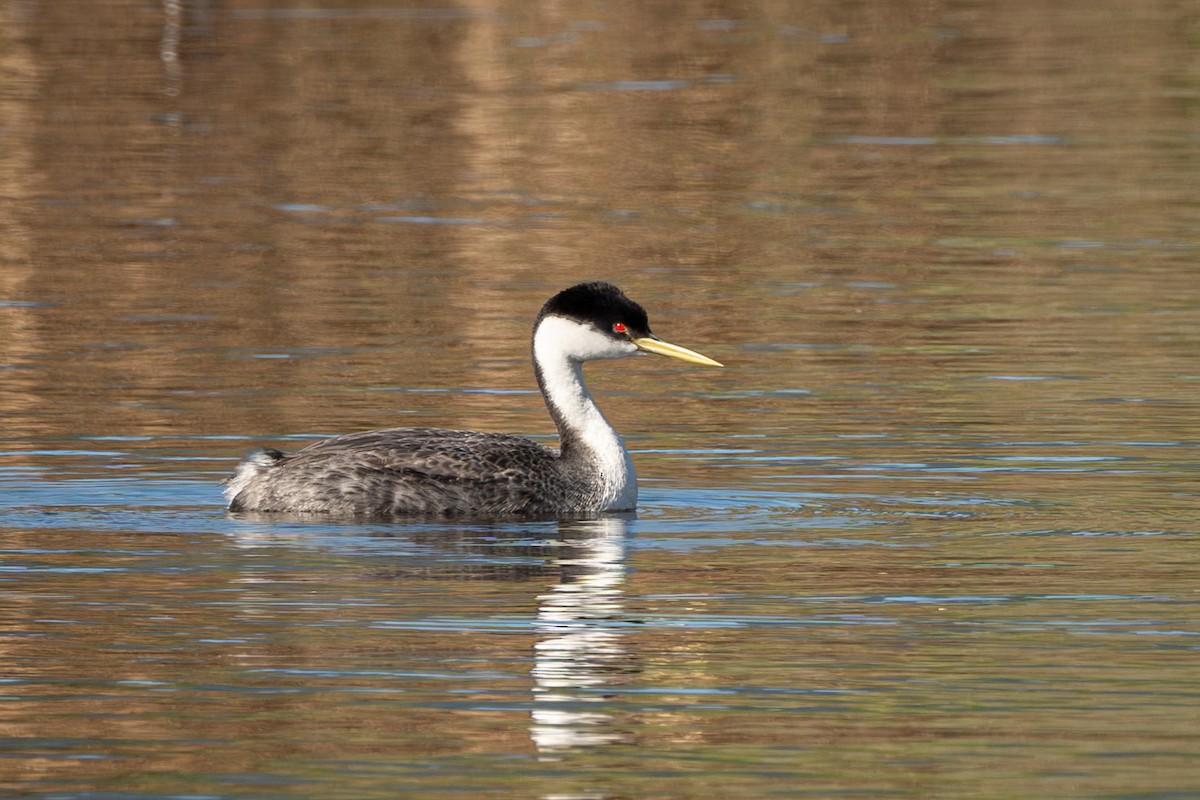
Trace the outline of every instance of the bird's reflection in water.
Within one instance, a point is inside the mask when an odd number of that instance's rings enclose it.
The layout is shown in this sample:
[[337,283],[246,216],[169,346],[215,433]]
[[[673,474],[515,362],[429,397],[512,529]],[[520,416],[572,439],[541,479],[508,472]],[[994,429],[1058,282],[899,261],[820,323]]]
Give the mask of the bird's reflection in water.
[[556,560],[561,572],[560,582],[538,598],[537,629],[539,637],[534,647],[534,707],[532,711],[531,738],[541,754],[547,755],[581,747],[627,742],[631,737],[617,728],[612,713],[603,708],[612,700],[603,689],[615,685],[633,670],[624,640],[627,632],[624,608],[624,585],[626,574],[626,518],[608,518],[561,523],[559,540],[563,550]]
[[422,523],[358,525],[314,524],[311,518],[241,513],[231,516],[235,523],[234,536],[240,546],[253,547],[282,543],[305,544],[353,554],[371,553],[369,574],[374,580],[521,581],[549,587],[537,596],[530,735],[540,755],[549,758],[575,748],[630,742],[633,737],[621,730],[611,710],[612,698],[604,687],[616,687],[639,668],[626,640],[630,625],[624,609],[627,533],[632,514],[604,518],[514,525]]

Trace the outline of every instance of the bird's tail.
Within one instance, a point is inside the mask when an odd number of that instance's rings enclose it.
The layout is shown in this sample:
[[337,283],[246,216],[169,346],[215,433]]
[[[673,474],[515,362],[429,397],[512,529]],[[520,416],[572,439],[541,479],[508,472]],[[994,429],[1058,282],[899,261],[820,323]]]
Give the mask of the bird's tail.
[[225,481],[225,487],[222,492],[226,498],[230,510],[239,510],[240,504],[238,498],[249,486],[277,464],[285,456],[282,452],[268,448],[262,448],[250,452],[239,464],[234,475]]

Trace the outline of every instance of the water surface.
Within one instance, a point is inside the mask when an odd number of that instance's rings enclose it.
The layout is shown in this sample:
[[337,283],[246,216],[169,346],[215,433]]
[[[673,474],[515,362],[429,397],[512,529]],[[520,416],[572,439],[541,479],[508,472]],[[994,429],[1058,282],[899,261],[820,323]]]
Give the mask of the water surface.
[[[0,4],[0,601],[0,793],[45,798],[694,797],[1189,797],[1198,794],[1197,391],[1200,387],[1195,20],[1176,7],[970,3],[631,5],[113,4],[80,15],[63,3]],[[588,366],[590,386],[633,450],[643,492],[637,515],[563,522],[343,522],[224,513],[219,483],[251,447],[295,448],[329,433],[407,424],[517,432],[554,441],[528,362],[529,325],[545,297],[579,279],[611,279],[648,307],[656,333],[727,363],[716,371],[650,358]]]

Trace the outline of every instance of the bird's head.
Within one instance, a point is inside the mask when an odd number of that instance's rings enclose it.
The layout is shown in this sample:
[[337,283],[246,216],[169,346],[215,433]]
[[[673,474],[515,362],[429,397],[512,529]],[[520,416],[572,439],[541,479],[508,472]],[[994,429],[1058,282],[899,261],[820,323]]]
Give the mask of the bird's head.
[[598,281],[579,284],[559,292],[544,304],[535,324],[535,340],[553,342],[555,348],[573,361],[623,358],[646,353],[652,353],[702,365],[723,366],[719,362],[692,350],[665,341],[652,334],[645,309],[612,284]]

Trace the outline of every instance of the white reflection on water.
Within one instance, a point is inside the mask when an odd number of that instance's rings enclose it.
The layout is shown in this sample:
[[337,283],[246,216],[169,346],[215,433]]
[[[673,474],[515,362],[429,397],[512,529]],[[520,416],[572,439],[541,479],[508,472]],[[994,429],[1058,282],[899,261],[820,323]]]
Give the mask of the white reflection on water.
[[612,714],[596,708],[610,701],[602,690],[629,672],[628,651],[624,644],[624,585],[626,577],[626,519],[607,518],[564,524],[561,530],[571,551],[558,561],[562,571],[562,581],[538,598],[537,630],[540,637],[534,646],[533,689],[535,704],[532,713],[531,737],[539,752],[547,754],[578,747],[627,742],[631,737],[615,727]]

